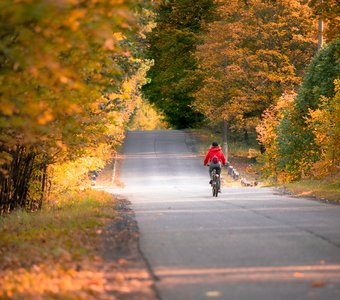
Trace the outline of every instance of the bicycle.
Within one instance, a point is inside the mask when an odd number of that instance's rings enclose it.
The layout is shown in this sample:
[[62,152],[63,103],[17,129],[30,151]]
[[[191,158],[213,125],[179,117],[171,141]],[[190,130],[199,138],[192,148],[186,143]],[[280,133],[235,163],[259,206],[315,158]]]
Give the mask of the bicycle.
[[212,173],[212,181],[211,185],[212,187],[212,191],[213,197],[218,197],[218,193],[220,192],[220,187],[221,183],[220,180],[220,176],[221,175],[217,174],[216,169],[213,169],[211,175]]

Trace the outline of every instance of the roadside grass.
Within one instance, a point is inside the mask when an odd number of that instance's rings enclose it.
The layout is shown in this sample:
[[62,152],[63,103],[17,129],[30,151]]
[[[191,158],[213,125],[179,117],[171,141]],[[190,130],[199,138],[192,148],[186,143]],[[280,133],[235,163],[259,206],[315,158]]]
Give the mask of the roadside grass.
[[115,214],[112,195],[94,190],[87,190],[66,195],[38,212],[29,213],[22,211],[17,211],[8,216],[0,217],[0,299],[101,299],[104,283],[104,275],[96,269],[94,263],[102,260],[98,255],[98,245],[100,241],[100,236],[103,227],[108,220],[115,217]]
[[332,176],[334,177],[329,177],[322,179],[313,179],[303,180],[283,185],[284,189],[285,189],[294,194],[301,197],[313,197],[322,200],[327,200],[336,203],[340,204],[340,182],[338,176]]

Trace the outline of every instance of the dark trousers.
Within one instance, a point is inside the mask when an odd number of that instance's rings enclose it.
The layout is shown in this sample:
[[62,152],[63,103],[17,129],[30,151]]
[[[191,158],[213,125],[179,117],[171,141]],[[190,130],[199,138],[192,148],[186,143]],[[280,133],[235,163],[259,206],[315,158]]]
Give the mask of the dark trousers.
[[210,165],[209,168],[209,174],[211,180],[212,178],[212,172],[215,168],[217,174],[220,175],[221,173],[221,167],[218,163],[218,165]]

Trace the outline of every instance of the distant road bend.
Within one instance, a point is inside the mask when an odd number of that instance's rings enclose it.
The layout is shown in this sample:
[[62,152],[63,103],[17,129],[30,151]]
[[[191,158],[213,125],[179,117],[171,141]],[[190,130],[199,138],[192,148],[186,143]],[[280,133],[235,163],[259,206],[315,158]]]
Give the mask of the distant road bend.
[[224,188],[217,199],[212,197],[207,170],[193,151],[193,141],[184,131],[137,131],[128,133],[124,151],[124,158],[121,168],[121,178],[126,188],[117,191],[132,202],[141,233],[141,249],[158,281],[156,287],[162,300],[198,300],[202,299],[259,300],[314,299],[331,300],[340,299],[340,207],[311,200],[279,195],[269,188]]

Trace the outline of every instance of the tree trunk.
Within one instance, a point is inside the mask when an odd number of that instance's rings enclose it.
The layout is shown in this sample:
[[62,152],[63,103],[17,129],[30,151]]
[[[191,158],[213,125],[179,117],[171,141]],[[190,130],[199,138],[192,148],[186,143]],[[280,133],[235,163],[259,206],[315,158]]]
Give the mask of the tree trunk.
[[246,144],[249,144],[249,137],[248,132],[246,128],[244,128],[244,140]]

